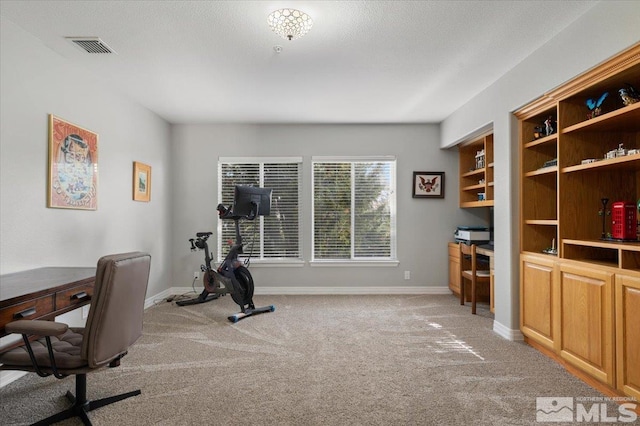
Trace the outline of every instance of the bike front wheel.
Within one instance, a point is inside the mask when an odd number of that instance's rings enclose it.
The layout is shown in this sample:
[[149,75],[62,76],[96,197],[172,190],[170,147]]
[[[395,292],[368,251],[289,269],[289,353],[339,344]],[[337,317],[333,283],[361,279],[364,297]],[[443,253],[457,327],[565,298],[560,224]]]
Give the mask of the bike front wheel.
[[254,284],[253,279],[248,269],[244,266],[240,266],[235,269],[234,273],[237,283],[233,283],[239,287],[232,292],[232,299],[243,308],[249,304],[249,308],[253,308],[253,304],[252,300],[254,291]]

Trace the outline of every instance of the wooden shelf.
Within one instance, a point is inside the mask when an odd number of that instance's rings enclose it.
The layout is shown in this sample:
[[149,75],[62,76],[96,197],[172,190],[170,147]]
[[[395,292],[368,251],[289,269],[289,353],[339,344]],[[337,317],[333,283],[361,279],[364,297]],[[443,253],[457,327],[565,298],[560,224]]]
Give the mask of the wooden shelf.
[[553,133],[555,134],[549,135],[544,137],[524,144],[524,148],[529,149],[529,148],[533,148],[538,146],[555,144],[557,140],[557,133]]
[[610,168],[621,169],[623,168],[633,170],[640,170],[640,154],[635,154],[622,157],[616,157],[618,158],[600,160],[592,163],[575,165],[562,168],[562,173],[569,173],[579,171],[598,169],[606,169]]
[[609,261],[600,259],[584,258],[583,258],[578,257],[569,259],[575,261],[579,262],[588,263],[592,265],[595,265],[607,268],[616,268],[618,267],[618,263],[614,261]]
[[543,219],[528,219],[524,220],[524,224],[531,225],[552,226],[556,226],[558,225],[558,221],[554,219],[549,220]]
[[556,258],[557,256],[555,255],[542,252],[532,251],[523,251],[522,250],[521,255],[525,255],[532,256],[530,255],[537,256],[538,256],[546,258]]
[[562,129],[563,134],[581,131],[588,131],[592,132],[597,131],[614,131],[618,132],[623,131],[629,131],[636,132],[640,130],[640,101],[630,105],[599,116]]
[[481,184],[479,184],[462,187],[461,190],[465,191],[478,190],[484,190],[485,188],[485,184],[483,183]]
[[471,170],[465,173],[461,174],[461,177],[470,177],[479,175],[483,175],[485,173],[485,169],[483,168],[481,169],[479,169]]
[[494,201],[492,200],[487,200],[483,201],[461,202],[459,207],[464,208],[489,207],[494,206]]
[[556,173],[558,172],[558,167],[556,166],[552,166],[548,167],[542,168],[532,171],[527,172],[523,175],[526,177],[530,177],[549,174]]
[[622,250],[627,251],[640,252],[640,242],[622,242],[602,240],[585,240],[563,239],[562,244],[589,247],[594,247],[608,249]]

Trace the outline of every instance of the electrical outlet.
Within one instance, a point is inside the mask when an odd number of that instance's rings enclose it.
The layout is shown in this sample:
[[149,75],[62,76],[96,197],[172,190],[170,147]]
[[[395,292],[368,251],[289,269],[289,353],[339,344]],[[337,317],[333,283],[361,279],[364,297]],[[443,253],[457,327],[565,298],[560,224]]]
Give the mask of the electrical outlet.
[[200,271],[194,271],[194,279],[199,279],[200,277]]
[[410,280],[410,271],[404,271],[404,279],[406,280]]

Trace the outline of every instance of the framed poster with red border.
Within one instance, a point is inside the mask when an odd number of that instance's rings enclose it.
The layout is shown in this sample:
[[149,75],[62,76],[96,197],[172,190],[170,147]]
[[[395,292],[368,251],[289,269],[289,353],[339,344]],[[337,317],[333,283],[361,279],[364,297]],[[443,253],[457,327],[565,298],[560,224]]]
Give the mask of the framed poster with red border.
[[54,208],[97,210],[98,164],[98,134],[83,128],[50,114],[49,119],[49,157],[48,166],[49,170],[47,207]]

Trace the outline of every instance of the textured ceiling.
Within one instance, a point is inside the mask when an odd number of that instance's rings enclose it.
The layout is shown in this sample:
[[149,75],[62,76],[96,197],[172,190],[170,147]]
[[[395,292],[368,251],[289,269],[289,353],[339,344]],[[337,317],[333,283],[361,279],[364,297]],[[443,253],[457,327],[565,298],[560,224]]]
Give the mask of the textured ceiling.
[[[0,14],[36,37],[66,61],[94,76],[103,85],[123,93],[173,123],[223,122],[284,123],[409,123],[440,122],[595,5],[593,1],[187,1],[17,1],[1,0]],[[271,32],[266,21],[269,13],[280,7],[295,7],[308,13],[315,21],[310,33],[298,40],[288,41]],[[87,54],[67,40],[66,36],[98,36],[118,54],[109,55]],[[275,53],[275,45],[282,45],[282,53]]]

